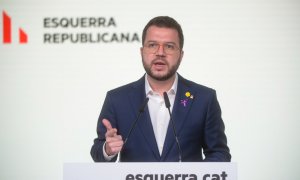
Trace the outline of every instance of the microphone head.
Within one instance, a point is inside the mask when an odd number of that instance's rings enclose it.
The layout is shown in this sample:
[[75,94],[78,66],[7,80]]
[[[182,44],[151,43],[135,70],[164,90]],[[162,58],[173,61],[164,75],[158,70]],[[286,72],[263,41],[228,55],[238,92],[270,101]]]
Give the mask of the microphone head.
[[170,102],[168,96],[166,92],[163,92],[164,99],[166,107],[166,108],[170,108],[171,104],[170,106]]

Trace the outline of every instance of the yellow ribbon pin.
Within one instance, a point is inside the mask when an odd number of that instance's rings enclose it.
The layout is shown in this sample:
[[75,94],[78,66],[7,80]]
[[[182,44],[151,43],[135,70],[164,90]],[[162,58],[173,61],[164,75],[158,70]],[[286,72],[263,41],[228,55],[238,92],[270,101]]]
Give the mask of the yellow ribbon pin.
[[186,97],[190,97],[191,96],[190,92],[186,92],[185,95]]

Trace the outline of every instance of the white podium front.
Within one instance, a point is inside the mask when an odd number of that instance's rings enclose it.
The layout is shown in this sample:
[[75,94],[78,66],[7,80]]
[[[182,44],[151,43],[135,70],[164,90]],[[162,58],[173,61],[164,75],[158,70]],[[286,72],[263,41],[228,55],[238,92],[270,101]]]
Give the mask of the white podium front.
[[162,162],[158,163],[65,163],[63,169],[63,179],[66,180],[237,180],[237,168],[236,163],[202,163],[180,162],[182,163],[174,162],[171,163],[167,162]]

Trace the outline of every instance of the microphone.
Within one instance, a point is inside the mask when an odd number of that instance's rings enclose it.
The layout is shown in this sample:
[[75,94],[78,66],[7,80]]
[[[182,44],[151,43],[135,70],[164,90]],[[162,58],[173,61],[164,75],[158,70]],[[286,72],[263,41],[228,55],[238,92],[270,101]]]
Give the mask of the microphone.
[[166,107],[168,110],[170,117],[171,125],[172,123],[173,132],[176,142],[179,154],[178,153],[179,161],[180,163],[182,160],[182,153],[181,148],[179,143],[177,133],[176,135],[175,123],[174,123],[170,109],[170,105],[171,107],[170,102],[168,96],[166,92],[163,93],[163,94]]
[[131,126],[129,131],[124,141],[124,143],[121,149],[118,154],[118,156],[116,162],[122,162],[120,161],[121,155],[122,150],[123,152],[124,147],[128,140],[131,134],[137,123],[140,118],[141,114],[143,113],[146,106],[149,100],[149,99],[147,96],[146,98],[143,102],[139,108],[139,112],[137,117]]

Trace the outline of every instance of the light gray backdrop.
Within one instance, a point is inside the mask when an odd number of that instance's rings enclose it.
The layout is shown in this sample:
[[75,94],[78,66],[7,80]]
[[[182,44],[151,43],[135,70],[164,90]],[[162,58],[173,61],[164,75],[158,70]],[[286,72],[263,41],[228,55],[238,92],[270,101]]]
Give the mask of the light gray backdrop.
[[[89,152],[96,134],[96,123],[106,92],[111,89],[140,78],[144,74],[139,53],[140,43],[73,43],[43,44],[43,35],[48,32],[57,33],[138,32],[141,36],[141,31],[148,20],[157,15],[170,15],[181,23],[185,35],[184,58],[179,71],[181,75],[196,82],[216,89],[221,106],[233,162],[237,162],[239,179],[244,180],[260,180],[269,179],[276,180],[299,179],[300,142],[298,133],[300,126],[298,111],[300,96],[300,3],[296,0],[247,0],[243,1],[233,0],[190,0],[186,1],[156,0],[149,1],[131,0],[126,1],[108,0],[46,0],[42,1],[38,0],[1,0],[0,10],[5,12],[12,18],[13,42],[9,44],[3,44],[1,34],[0,55],[0,137],[1,143],[0,152],[1,180],[47,180],[62,179],[62,166],[64,162],[92,162]],[[114,17],[117,27],[98,28],[88,27],[46,29],[42,20],[46,17],[70,18],[85,17]],[[18,27],[22,27],[28,36],[28,44],[18,44]],[[3,25],[1,17],[0,25]]]

